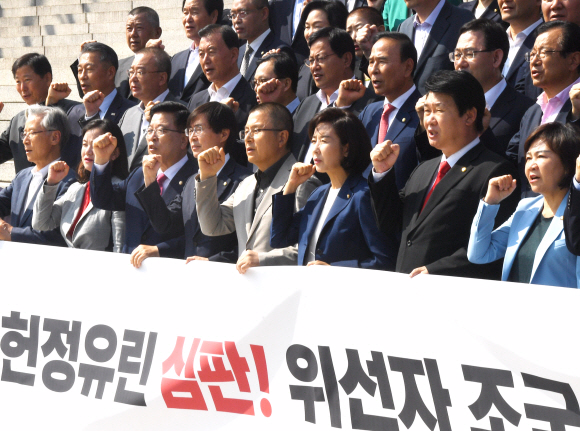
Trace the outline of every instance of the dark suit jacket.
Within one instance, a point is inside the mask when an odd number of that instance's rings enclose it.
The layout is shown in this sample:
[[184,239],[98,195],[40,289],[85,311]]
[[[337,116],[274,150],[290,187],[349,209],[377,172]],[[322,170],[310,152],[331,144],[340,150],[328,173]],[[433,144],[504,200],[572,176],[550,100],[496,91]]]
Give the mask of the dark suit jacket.
[[[488,6],[480,17],[480,19],[488,19],[496,22],[502,25],[506,30],[509,26],[509,24],[502,20],[501,15],[500,9],[497,0],[493,0]],[[471,0],[473,1],[464,2],[457,5],[460,8],[465,9],[471,12],[475,15],[476,7],[477,9],[478,0]]]
[[512,63],[505,78],[507,82],[519,92],[535,101],[543,89],[534,86],[531,76],[530,69],[530,64],[524,59],[525,53],[530,52],[535,42],[537,35],[537,28],[533,31],[532,31],[524,41]]
[[[61,158],[75,170],[80,160],[80,153],[82,145],[82,128],[92,120],[99,118],[98,114],[88,119],[85,119],[86,111],[83,104],[78,104],[69,113],[69,124],[71,128],[71,136],[68,144],[61,152]],[[104,118],[112,121],[118,125],[126,110],[137,104],[123,97],[118,91],[106,113]]]
[[[488,148],[500,155],[505,156],[508,145],[512,137],[519,131],[522,118],[527,110],[535,103],[532,100],[515,90],[508,84],[504,91],[500,95],[490,110],[491,116],[489,127],[486,131],[484,135],[493,134],[494,139],[490,139],[486,136],[482,136],[482,140]],[[488,146],[488,142],[494,143]]]
[[[294,128],[292,150],[294,157],[300,162],[304,162],[304,158],[308,149],[310,142],[308,135],[308,127],[311,120],[319,111],[321,103],[315,93],[302,101],[294,113],[293,117],[294,121]],[[363,97],[354,103],[349,109],[353,113],[358,116],[366,106],[376,101],[378,97],[367,89]]]
[[[524,145],[527,138],[541,123],[543,113],[539,104],[533,104],[525,113],[521,121],[520,127],[518,131],[512,138],[508,144],[506,152],[507,157],[518,167],[518,178],[521,188],[521,198],[537,196],[532,192],[525,174],[525,156]],[[562,123],[566,123],[571,109],[571,101],[568,99],[557,116],[556,121]]]
[[[317,242],[315,258],[333,265],[374,269],[394,270],[396,255],[396,242],[387,240],[379,230],[374,219],[370,194],[365,179],[359,174],[349,176],[341,188],[336,199],[331,208]],[[310,241],[319,221],[330,187],[330,183],[315,189],[302,210],[293,214],[295,194],[285,195],[281,191],[273,196],[273,217],[270,243],[273,248],[286,247],[298,243],[298,265],[306,265]]]
[[[415,140],[415,131],[419,123],[419,119],[414,107],[421,95],[416,89],[405,102],[388,128],[386,138],[400,146],[400,152],[395,165],[395,172],[397,188],[402,190],[409,177],[420,161]],[[384,106],[384,101],[379,101],[369,105],[360,113],[359,118],[363,123],[371,139],[371,143],[374,148],[378,143],[379,128]]]
[[[185,258],[191,256],[199,256],[208,258],[213,261],[236,263],[238,256],[236,232],[221,236],[211,237],[202,234],[198,220],[196,206],[195,181],[193,175],[185,186],[181,194],[177,195],[169,205],[165,206],[159,192],[159,187],[156,181],[148,187],[141,186],[135,195],[146,213],[154,229],[160,234],[176,238],[157,245],[161,257]],[[240,182],[251,173],[249,169],[238,164],[231,157],[218,174],[217,189],[218,199],[220,203],[224,202],[235,190]]]
[[[254,75],[258,65],[257,63],[260,58],[270,50],[289,46],[276,37],[275,34],[272,30],[266,37],[251,60],[246,72],[243,76],[248,83],[252,84],[254,79]],[[239,47],[238,67],[240,68],[246,51],[247,46],[246,42]],[[293,55],[292,51],[288,51],[289,55]]]
[[[462,25],[474,19],[473,15],[470,11],[456,7],[447,2],[445,2],[427,38],[422,52],[417,62],[417,66],[414,75],[414,79],[418,89],[423,94],[425,94],[425,81],[435,72],[441,70],[454,70],[454,65],[449,60],[449,53],[454,51],[459,35],[459,30]],[[413,15],[405,20],[399,27],[398,31],[405,34],[412,40],[414,40]]]
[[188,103],[192,95],[208,88],[210,83],[205,76],[200,64],[195,70],[187,84],[184,87],[185,71],[190,51],[189,48],[179,52],[172,57],[171,64],[171,76],[169,80],[168,85],[170,92],[185,102]]
[[[39,231],[32,229],[33,202],[29,207],[26,207],[26,203],[29,185],[32,179],[32,171],[33,167],[29,167],[19,172],[8,187],[0,190],[0,219],[10,215],[10,222],[13,227],[11,235],[11,240],[15,242],[49,245],[67,246],[60,232],[60,226],[50,231]],[[57,193],[57,199],[66,192],[71,183],[75,182],[75,172],[71,169],[66,177],[58,184]]]
[[296,33],[295,41],[293,41],[292,35],[294,6],[297,0],[270,0],[270,26],[274,33],[277,39],[279,39],[289,46],[293,48],[297,57],[301,57],[303,60],[308,54],[308,47],[303,36],[303,27],[298,26]]
[[[13,116],[8,127],[0,136],[0,164],[13,158],[16,173],[20,172],[21,170],[35,165],[28,161],[20,134],[24,129],[26,121],[26,109]],[[74,101],[67,99],[63,99],[51,106],[60,108],[68,114],[79,102]],[[79,154],[80,157],[80,149]]]
[[[111,179],[111,164],[109,163],[103,172],[98,175],[94,168],[91,173],[91,201],[96,208],[114,211],[125,211],[126,221],[125,241],[122,249],[122,253],[131,253],[139,244],[155,245],[172,237],[158,234],[152,227],[148,217],[135,196],[136,192],[143,186],[144,182],[142,167],[135,169],[122,183],[112,184]],[[171,181],[164,192],[163,199],[166,206],[182,191],[187,179],[197,172],[197,162],[190,158]]]
[[[387,235],[402,231],[402,235],[397,260],[396,272],[410,273],[415,268],[426,266],[430,274],[500,279],[501,273],[501,261],[486,265],[474,265],[467,260],[467,246],[469,241],[471,225],[481,199],[487,190],[489,179],[497,176],[509,174],[515,175],[515,169],[512,164],[479,144],[464,155],[442,179],[433,191],[425,207],[421,212],[423,204],[431,183],[439,169],[440,158],[428,160],[417,167],[400,193],[396,186],[394,171],[389,171],[386,176],[376,183],[369,176],[369,183],[379,226]],[[502,223],[515,211],[519,197],[517,191],[501,203],[501,208],[496,219],[497,226]]]
[[568,198],[567,206],[565,211],[563,220],[566,243],[568,250],[575,255],[580,255],[580,192],[575,188],[574,184],[571,184],[570,191]]
[[[248,82],[242,77],[229,96],[239,103],[239,107],[235,114],[238,131],[244,130],[251,108],[257,105],[256,95]],[[190,100],[187,108],[192,111],[199,106],[210,101],[210,95],[207,89],[206,89],[194,95]],[[247,164],[247,157],[245,151],[245,147],[237,145],[231,151],[231,156],[239,163],[245,167]]]

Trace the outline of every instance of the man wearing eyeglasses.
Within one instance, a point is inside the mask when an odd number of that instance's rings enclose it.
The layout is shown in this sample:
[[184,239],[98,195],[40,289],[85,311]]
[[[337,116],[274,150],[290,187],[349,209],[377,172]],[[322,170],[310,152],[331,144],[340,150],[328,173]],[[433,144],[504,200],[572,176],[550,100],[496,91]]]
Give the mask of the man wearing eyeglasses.
[[514,136],[509,143],[506,153],[509,159],[518,165],[519,179],[522,190],[522,198],[534,196],[525,175],[525,158],[524,143],[533,130],[540,125],[550,122],[576,122],[580,116],[580,104],[576,96],[572,101],[570,95],[576,93],[580,87],[580,27],[574,23],[559,21],[552,21],[541,25],[538,29],[538,34],[531,52],[526,55],[529,65],[534,85],[544,91],[537,97],[537,103],[528,109],[522,119],[519,131]]
[[521,120],[528,108],[533,105],[533,101],[517,91],[505,81],[501,73],[509,50],[508,36],[500,24],[488,19],[478,19],[470,22],[461,27],[460,34],[455,51],[450,54],[450,59],[454,64],[455,70],[464,70],[472,74],[479,82],[484,90],[487,109],[492,113],[488,128],[482,137],[482,141],[488,148],[504,157],[509,141],[519,129]]
[[[93,169],[91,173],[91,200],[96,208],[126,212],[126,224],[125,241],[122,248],[123,253],[130,253],[141,244],[154,245],[172,238],[171,236],[158,234],[153,228],[147,215],[134,194],[145,184],[143,167],[136,168],[123,182],[113,184],[111,176],[111,166],[108,160],[117,145],[115,138],[109,135],[104,139],[94,142],[93,147],[95,156]],[[165,205],[169,204],[182,190],[188,178],[197,171],[197,163],[187,155],[188,140],[185,134],[189,112],[181,103],[166,101],[153,106],[150,111],[151,120],[146,133],[149,154],[156,156],[159,167],[156,173],[156,179]]]
[[132,93],[141,103],[127,110],[119,124],[123,134],[127,150],[129,169],[131,171],[140,165],[144,155],[147,154],[147,148],[146,131],[149,125],[145,111],[150,103],[156,104],[165,101],[176,101],[180,100],[168,91],[168,80],[171,73],[171,59],[165,51],[155,48],[145,48],[137,53],[131,66],[127,72]]
[[296,95],[298,76],[298,66],[294,58],[290,57],[286,52],[276,52],[267,55],[258,60],[258,66],[253,80],[254,89],[258,103],[274,102],[286,106],[290,113],[293,114],[301,102]]

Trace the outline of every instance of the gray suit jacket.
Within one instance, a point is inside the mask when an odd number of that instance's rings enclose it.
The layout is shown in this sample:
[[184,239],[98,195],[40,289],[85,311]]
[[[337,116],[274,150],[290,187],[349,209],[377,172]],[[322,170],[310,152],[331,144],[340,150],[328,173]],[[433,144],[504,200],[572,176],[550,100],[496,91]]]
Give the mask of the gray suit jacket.
[[41,189],[35,202],[32,221],[33,229],[41,231],[51,230],[60,226],[60,232],[68,247],[103,251],[109,246],[111,233],[113,238],[114,252],[120,252],[124,238],[125,226],[125,211],[110,211],[98,209],[90,202],[75,227],[72,238],[68,238],[67,234],[78,213],[81,208],[87,183],[81,184],[77,182],[71,185],[65,194],[56,200],[58,185],[52,186],[44,185]]
[[[123,133],[126,148],[127,148],[129,171],[131,171],[136,167],[141,165],[142,159],[148,152],[148,148],[145,134],[141,134],[141,124],[143,116],[143,111],[138,104],[128,109],[124,114],[119,123],[119,127]],[[165,101],[175,101],[180,103],[184,103],[170,92],[164,100]]]
[[[270,245],[270,230],[272,222],[272,196],[282,190],[288,179],[292,167],[296,160],[291,154],[281,167],[264,196],[254,215],[254,193],[256,185],[256,179],[253,174],[243,180],[228,200],[219,205],[217,193],[216,176],[201,182],[196,177],[197,213],[202,233],[209,236],[217,236],[226,234],[236,231],[238,240],[238,252],[240,256],[245,250],[252,250],[258,252],[261,266],[282,265],[297,265],[297,247],[293,246],[280,249],[273,249]],[[302,208],[313,190],[318,185],[308,181],[298,189],[296,196],[297,207]]]

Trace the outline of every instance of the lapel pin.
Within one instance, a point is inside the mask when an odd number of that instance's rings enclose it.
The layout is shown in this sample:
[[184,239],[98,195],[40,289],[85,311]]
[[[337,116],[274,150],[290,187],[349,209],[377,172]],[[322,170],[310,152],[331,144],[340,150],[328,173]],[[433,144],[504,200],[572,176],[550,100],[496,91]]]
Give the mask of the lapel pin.
[[496,9],[494,9],[494,12],[497,13],[499,11]]
[[182,186],[183,185],[183,181],[179,181],[179,185]]
[[462,172],[464,172],[468,169],[465,167],[464,167],[462,168]]
[[401,122],[402,121],[404,124],[406,122],[406,118],[402,118]]
[[224,181],[223,185],[226,186],[227,186],[227,181]]
[[351,198],[350,197],[350,194],[347,194],[347,199]]
[[112,111],[111,116],[115,116],[115,112],[113,112]]
[[560,220],[563,220],[564,218],[564,216],[562,216],[561,215]]

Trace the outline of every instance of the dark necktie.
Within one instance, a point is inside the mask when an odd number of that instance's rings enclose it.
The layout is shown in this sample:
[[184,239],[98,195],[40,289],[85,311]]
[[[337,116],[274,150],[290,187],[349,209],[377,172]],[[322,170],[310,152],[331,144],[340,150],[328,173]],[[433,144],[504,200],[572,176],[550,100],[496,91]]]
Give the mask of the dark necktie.
[[451,168],[447,161],[443,161],[445,162],[441,162],[439,168],[437,176],[433,185],[429,191],[426,197],[422,208],[421,211],[424,209],[433,191],[437,185],[446,174]]
[[240,70],[240,73],[245,77],[246,72],[249,66],[250,58],[254,50],[253,49],[250,45],[247,45],[246,51],[245,51],[242,62]]

